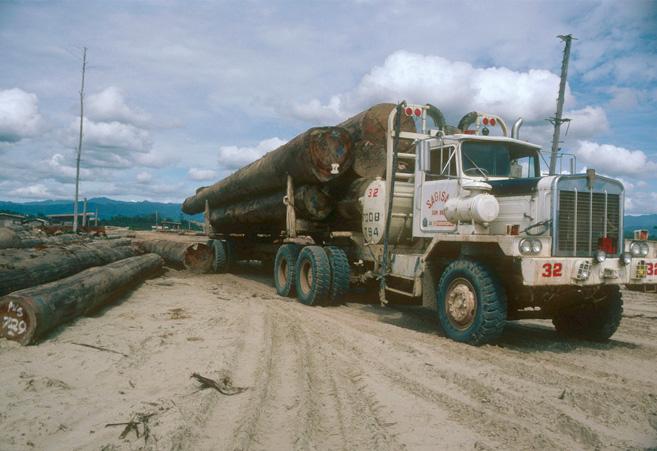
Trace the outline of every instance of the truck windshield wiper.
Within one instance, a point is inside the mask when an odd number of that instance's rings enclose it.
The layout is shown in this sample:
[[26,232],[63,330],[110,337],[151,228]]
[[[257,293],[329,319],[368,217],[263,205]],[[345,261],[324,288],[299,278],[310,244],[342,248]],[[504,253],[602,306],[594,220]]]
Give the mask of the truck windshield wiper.
[[[464,153],[463,156],[474,166],[474,169],[478,170],[481,173],[485,180],[488,180],[488,177],[484,170],[477,165],[468,155]],[[473,168],[469,168],[469,169],[473,169]],[[463,171],[466,172],[467,170]]]

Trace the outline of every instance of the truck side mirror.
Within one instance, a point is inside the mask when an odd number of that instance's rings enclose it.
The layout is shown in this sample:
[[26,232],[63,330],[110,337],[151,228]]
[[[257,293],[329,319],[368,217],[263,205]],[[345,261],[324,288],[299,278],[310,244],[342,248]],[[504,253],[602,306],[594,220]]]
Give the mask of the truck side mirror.
[[418,169],[421,171],[428,171],[430,168],[430,149],[427,141],[420,141],[417,145],[416,154],[416,158],[418,158]]

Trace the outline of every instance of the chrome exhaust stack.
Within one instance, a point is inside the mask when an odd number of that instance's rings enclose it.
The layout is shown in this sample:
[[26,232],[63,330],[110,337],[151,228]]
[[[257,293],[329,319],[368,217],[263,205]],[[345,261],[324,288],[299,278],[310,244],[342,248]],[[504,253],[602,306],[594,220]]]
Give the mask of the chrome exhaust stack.
[[512,127],[511,137],[515,139],[519,139],[519,130],[522,125],[524,121],[522,118],[518,118],[515,122]]

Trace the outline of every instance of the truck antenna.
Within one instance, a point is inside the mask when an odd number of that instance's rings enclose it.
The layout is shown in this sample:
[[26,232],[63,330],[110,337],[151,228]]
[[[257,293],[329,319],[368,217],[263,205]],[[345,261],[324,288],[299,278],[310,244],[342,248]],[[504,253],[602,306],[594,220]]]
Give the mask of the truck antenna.
[[559,90],[559,95],[557,101],[557,108],[555,116],[553,118],[549,118],[548,121],[554,125],[554,131],[552,143],[550,163],[549,174],[554,176],[556,173],[556,167],[559,149],[560,132],[561,124],[570,121],[570,119],[562,118],[565,91],[570,53],[571,45],[571,41],[574,39],[572,35],[569,34],[556,36],[565,42],[561,72],[561,76]]

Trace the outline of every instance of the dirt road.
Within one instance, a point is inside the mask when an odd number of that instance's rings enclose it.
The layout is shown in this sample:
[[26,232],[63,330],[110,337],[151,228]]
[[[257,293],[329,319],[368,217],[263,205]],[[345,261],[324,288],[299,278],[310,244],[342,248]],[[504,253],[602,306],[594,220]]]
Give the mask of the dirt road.
[[[275,295],[268,276],[248,268],[238,275],[195,275],[174,271],[149,281],[116,304],[91,317],[61,329],[40,345],[25,348],[0,340],[0,450],[40,449],[266,449],[270,450],[343,449],[589,449],[657,447],[657,295],[625,292],[626,312],[621,328],[609,343],[599,344],[559,339],[548,322],[535,321],[510,325],[498,345],[475,348],[442,338],[431,313],[416,309],[399,310],[352,302],[340,307],[311,308]],[[249,390],[227,397],[212,389],[203,389],[189,376],[194,372],[219,380],[226,377]],[[136,420],[136,430],[123,424],[106,426]]]

